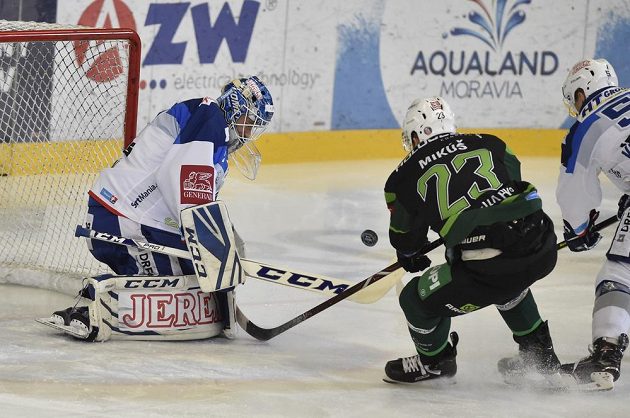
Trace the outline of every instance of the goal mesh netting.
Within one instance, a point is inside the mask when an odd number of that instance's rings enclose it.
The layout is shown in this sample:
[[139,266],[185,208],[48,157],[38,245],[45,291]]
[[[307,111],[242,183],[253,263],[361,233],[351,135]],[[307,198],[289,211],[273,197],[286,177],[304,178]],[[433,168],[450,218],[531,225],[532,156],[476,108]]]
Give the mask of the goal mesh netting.
[[110,165],[119,157],[125,142],[129,142],[135,134],[136,122],[140,44],[134,31],[123,29],[100,29],[54,24],[0,21],[0,234],[0,276],[20,275],[10,283],[27,281],[26,269],[39,281],[48,276],[53,280],[56,275],[82,277],[108,271],[106,267],[96,262],[90,254],[84,239],[74,237],[75,225],[84,223],[87,206],[87,192],[100,170]]

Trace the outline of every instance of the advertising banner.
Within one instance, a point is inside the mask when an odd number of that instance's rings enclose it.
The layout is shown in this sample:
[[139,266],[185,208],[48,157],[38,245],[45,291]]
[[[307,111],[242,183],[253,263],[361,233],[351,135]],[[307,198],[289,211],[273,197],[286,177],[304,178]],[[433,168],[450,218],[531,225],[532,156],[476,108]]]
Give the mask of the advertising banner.
[[105,27],[131,27],[139,33],[143,43],[139,127],[175,101],[204,96],[217,97],[221,86],[232,78],[247,74],[256,74],[269,86],[278,107],[272,130],[278,132],[398,128],[407,106],[415,97],[441,95],[452,105],[461,127],[510,128],[558,128],[566,124],[567,114],[562,104],[560,89],[569,67],[582,57],[605,57],[616,67],[621,82],[630,82],[630,55],[623,43],[630,33],[630,0],[594,0],[590,2],[518,0],[443,0],[439,2],[392,0],[311,1],[307,0],[138,1],[124,0],[57,0],[57,22]]

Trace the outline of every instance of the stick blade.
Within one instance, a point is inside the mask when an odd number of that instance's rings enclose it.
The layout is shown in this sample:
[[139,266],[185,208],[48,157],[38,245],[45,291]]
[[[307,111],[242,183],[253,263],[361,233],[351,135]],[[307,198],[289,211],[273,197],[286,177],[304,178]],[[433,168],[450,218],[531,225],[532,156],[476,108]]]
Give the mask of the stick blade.
[[247,318],[242,312],[238,306],[236,308],[236,320],[240,327],[248,334],[258,340],[262,341],[266,341],[272,338],[275,334],[273,333],[274,329],[264,329],[256,325]]
[[400,283],[405,274],[404,268],[400,268],[390,273],[384,278],[373,284],[359,291],[355,294],[350,296],[348,300],[356,303],[365,304],[371,304],[383,298],[390,290],[392,288]]

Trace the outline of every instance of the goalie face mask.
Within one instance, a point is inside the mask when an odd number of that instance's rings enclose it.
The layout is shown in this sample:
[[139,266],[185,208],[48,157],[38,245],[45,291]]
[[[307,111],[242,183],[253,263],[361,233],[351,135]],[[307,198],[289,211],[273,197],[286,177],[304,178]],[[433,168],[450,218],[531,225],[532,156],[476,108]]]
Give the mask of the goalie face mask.
[[251,142],[248,142],[243,144],[232,152],[228,153],[229,162],[235,165],[238,170],[249,180],[253,180],[256,178],[258,169],[262,158],[260,153],[255,144]]
[[222,88],[222,95],[216,100],[224,113],[229,130],[228,153],[230,160],[245,177],[251,180],[255,179],[261,159],[260,151],[252,144],[268,127],[274,113],[273,99],[266,86],[255,76],[247,78],[235,79]]

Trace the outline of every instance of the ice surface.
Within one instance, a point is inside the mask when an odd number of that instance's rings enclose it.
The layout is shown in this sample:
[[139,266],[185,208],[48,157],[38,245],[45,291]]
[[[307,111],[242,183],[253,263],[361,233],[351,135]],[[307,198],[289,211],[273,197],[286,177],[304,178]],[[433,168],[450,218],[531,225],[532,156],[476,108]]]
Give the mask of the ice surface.
[[[374,304],[365,305],[344,301],[267,342],[255,341],[241,330],[236,340],[217,339],[194,342],[113,342],[86,344],[59,335],[32,320],[73,304],[72,297],[52,291],[7,284],[0,286],[0,416],[66,417],[70,415],[102,417],[181,417],[185,416],[242,417],[547,417],[627,416],[628,378],[627,370],[612,392],[592,394],[555,394],[515,389],[504,384],[495,368],[498,358],[516,353],[516,345],[496,310],[490,307],[453,320],[452,328],[460,334],[457,377],[454,385],[399,386],[381,381],[385,361],[414,353],[394,291]],[[251,183],[232,173],[220,197],[227,202],[232,220],[247,243],[248,258],[304,271],[358,281],[389,264],[394,256],[387,239],[388,214],[382,195],[383,182],[397,163],[395,160],[262,166],[260,178]],[[548,319],[559,357],[569,362],[588,354],[594,279],[609,244],[604,241],[593,251],[577,254],[562,249],[556,270],[532,288],[544,319]],[[250,279],[237,291],[241,309],[258,325],[268,327],[281,324],[324,300],[319,295]],[[556,223],[556,231],[561,237],[561,220],[554,196],[557,159],[527,158],[522,160],[524,176],[539,187],[546,209]],[[606,182],[601,220],[614,214],[619,194]],[[362,245],[359,233],[371,228],[381,237],[375,248]],[[430,253],[435,264],[444,260],[440,249]],[[604,231],[605,239],[610,240],[612,230]]]

